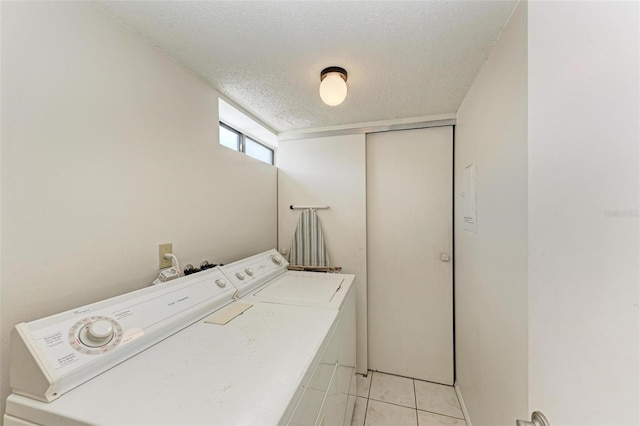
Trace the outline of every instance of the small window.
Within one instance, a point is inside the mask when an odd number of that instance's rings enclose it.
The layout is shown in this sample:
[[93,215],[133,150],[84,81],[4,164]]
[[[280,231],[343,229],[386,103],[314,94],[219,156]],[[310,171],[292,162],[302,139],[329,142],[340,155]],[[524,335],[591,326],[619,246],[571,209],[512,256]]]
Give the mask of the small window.
[[221,122],[219,123],[220,138],[220,144],[231,149],[238,151],[264,162],[273,165],[274,163],[274,150],[267,146],[247,136],[241,132]]
[[234,150],[240,151],[241,133],[238,132],[230,128],[223,124],[220,124],[220,143],[225,146]]
[[250,138],[245,137],[245,153],[250,156],[257,159],[270,164],[273,164],[274,151],[262,144]]

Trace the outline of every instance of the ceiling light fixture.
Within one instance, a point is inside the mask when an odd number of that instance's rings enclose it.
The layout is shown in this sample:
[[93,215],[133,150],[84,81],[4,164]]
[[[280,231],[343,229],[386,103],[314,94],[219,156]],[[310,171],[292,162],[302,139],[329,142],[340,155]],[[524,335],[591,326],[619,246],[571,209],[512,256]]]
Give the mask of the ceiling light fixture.
[[321,73],[321,83],[319,89],[320,96],[324,103],[330,106],[336,106],[340,104],[345,100],[347,93],[347,73],[345,69],[333,66],[324,69]]

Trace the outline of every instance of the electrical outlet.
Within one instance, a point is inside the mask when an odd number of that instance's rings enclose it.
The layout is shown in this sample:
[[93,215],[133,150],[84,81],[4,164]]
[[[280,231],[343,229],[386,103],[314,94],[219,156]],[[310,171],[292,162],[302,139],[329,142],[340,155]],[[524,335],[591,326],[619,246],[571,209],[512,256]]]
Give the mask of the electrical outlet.
[[172,243],[167,243],[163,244],[159,244],[159,269],[161,269],[168,268],[172,266],[172,258],[166,259],[164,257],[165,254],[172,254],[173,250],[172,249]]

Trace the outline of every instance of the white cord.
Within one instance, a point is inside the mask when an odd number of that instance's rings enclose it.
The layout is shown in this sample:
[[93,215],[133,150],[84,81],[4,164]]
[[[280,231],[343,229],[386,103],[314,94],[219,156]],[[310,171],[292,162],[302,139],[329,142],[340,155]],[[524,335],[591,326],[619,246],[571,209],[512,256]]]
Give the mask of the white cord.
[[174,261],[177,268],[179,274],[181,272],[179,264],[179,262],[176,256],[170,253],[166,253],[168,254],[164,254],[164,258],[167,259],[171,258]]

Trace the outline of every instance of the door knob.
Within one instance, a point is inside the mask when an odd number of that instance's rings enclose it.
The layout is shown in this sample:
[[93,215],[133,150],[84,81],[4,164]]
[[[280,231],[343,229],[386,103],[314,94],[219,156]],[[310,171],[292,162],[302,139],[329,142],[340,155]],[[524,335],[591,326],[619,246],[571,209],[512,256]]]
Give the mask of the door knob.
[[516,426],[551,426],[549,422],[543,414],[538,411],[534,411],[531,416],[531,421],[521,420],[516,420]]
[[450,260],[450,255],[447,253],[441,253],[440,258],[442,262],[449,262]]

